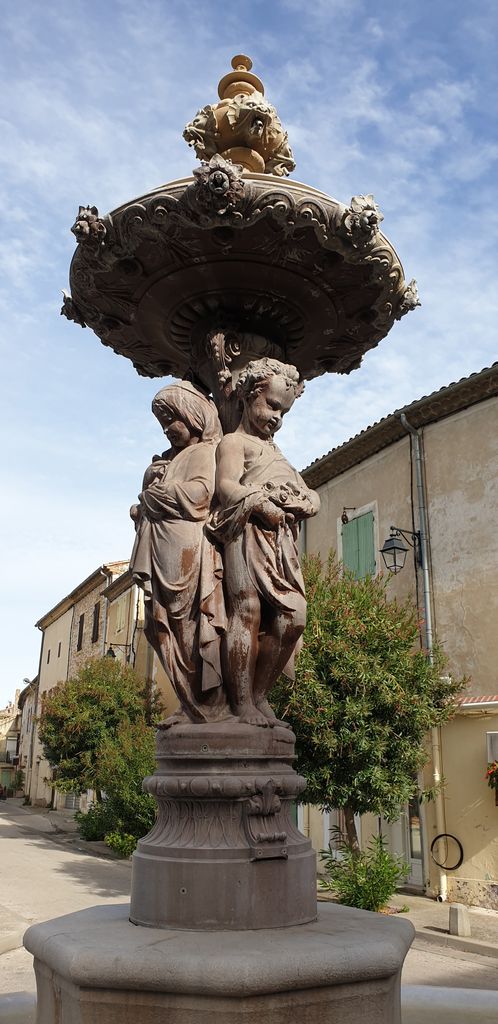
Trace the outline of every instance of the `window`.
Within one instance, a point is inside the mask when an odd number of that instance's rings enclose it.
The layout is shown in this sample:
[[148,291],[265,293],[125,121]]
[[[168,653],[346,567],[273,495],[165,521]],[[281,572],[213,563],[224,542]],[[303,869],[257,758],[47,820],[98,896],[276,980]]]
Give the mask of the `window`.
[[358,580],[369,575],[374,575],[376,570],[374,532],[374,519],[373,512],[369,511],[351,520],[342,526],[342,559],[344,564],[354,575]]
[[50,661],[50,657],[51,651],[52,650],[48,649],[47,654],[47,663],[48,665]]
[[80,651],[82,647],[83,640],[84,620],[84,613],[79,616],[78,634],[77,643],[77,650]]
[[58,645],[58,652],[57,657],[60,658],[61,652],[61,642],[59,642]]
[[93,614],[92,637],[92,644],[98,641],[99,635],[99,622],[100,606],[100,602],[97,602],[94,607]]

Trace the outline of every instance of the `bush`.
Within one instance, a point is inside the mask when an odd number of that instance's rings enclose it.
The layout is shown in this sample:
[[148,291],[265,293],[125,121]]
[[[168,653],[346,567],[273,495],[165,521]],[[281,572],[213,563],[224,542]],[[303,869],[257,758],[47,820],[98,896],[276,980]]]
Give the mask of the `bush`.
[[122,833],[115,831],[105,835],[105,841],[106,845],[117,853],[121,858],[129,858],[134,851],[137,843],[136,837],[126,833]]
[[92,805],[86,813],[76,812],[74,817],[77,823],[79,832],[83,839],[87,841],[95,841],[104,840],[106,835],[114,824],[114,816],[112,807],[108,805],[108,801],[104,799],[103,801]]
[[408,875],[409,867],[401,858],[391,855],[387,849],[386,838],[381,835],[372,837],[366,849],[361,851],[354,851],[344,837],[340,835],[335,839],[336,850],[340,855],[339,859],[330,851],[322,851],[321,855],[324,862],[327,877],[320,880],[320,887],[335,894],[343,905],[376,912],[384,907],[389,899],[394,893],[398,884]]

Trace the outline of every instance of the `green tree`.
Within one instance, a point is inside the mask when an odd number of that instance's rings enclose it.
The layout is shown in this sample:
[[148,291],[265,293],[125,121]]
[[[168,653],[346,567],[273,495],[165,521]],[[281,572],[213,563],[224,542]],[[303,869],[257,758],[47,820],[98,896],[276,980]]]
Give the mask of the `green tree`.
[[91,788],[98,793],[103,787],[99,773],[100,769],[99,753],[104,742],[116,738],[123,723],[145,722],[147,700],[143,682],[139,680],[132,668],[115,659],[105,657],[89,661],[74,678],[60,684],[44,698],[39,725],[39,733],[46,759],[57,769],[55,785],[58,790],[81,792]]
[[386,596],[387,581],[381,577],[357,580],[337,563],[332,552],[325,566],[318,556],[309,556],[303,563],[308,603],[307,624],[297,665],[295,683],[281,678],[272,693],[272,703],[278,716],[288,720],[296,734],[297,769],[307,778],[306,800],[324,809],[343,808],[348,839],[352,849],[359,849],[353,815],[369,811],[395,821],[401,806],[417,791],[416,774],[427,761],[426,737],[429,730],[447,721],[455,711],[454,698],[463,685],[443,674],[446,661],[440,646],[435,646],[432,663],[418,645],[418,625],[416,611],[409,601],[402,605]]
[[151,827],[155,818],[156,803],[153,797],[142,792],[142,784],[144,777],[153,773],[155,769],[155,753],[154,730],[141,719],[133,722],[126,720],[121,723],[114,736],[109,735],[105,737],[98,752],[98,774],[108,805],[111,810],[115,831],[140,839]]
[[120,837],[135,840],[146,833],[154,822],[155,806],[154,799],[142,792],[142,779],[154,771],[154,731],[150,724],[160,715],[160,704],[131,668],[115,659],[105,658],[90,660],[75,677],[59,685],[44,700],[40,722],[40,734],[45,756],[56,769],[55,787],[62,792],[92,790],[96,792],[97,804],[86,814],[78,814],[81,834],[88,839],[101,839],[109,835],[116,840],[109,845],[119,846]]

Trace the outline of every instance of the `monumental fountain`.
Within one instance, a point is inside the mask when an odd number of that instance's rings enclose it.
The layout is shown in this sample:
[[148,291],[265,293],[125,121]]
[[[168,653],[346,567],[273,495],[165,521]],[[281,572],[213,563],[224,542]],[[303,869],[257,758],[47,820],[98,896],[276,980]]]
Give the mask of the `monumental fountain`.
[[131,906],[96,908],[30,928],[25,943],[36,959],[39,1024],[242,1022],[399,1022],[399,976],[413,934],[410,924],[334,905],[316,905],[316,855],[293,821],[292,808],[306,784],[293,768],[295,736],[271,709],[271,688],[282,672],[292,676],[305,622],[306,603],[297,550],[298,524],[318,511],[319,501],[275,444],[274,435],[308,380],[326,372],[350,373],[403,315],[418,304],[415,281],[406,284],[397,254],[379,229],[383,217],[371,194],[353,197],[349,207],[289,177],[295,166],[287,135],[247,57],[238,54],[219,84],[219,102],[205,106],[183,132],[200,162],[190,178],[168,183],[102,217],[94,206],[80,207],[73,229],[77,243],[62,313],[131,361],[140,375],[177,378],[159,390],[152,408],[170,447],[152,458],[131,514],[136,531],[130,569],[144,593],[146,635],[167,673],[178,698],[178,708],[157,730],[157,770],[143,785],[157,800],[157,820],[133,856]]

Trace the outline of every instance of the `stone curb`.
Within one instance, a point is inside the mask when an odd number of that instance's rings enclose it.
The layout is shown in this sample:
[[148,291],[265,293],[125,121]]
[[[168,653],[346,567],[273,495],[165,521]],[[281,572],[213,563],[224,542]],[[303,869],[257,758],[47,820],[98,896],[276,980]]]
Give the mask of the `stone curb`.
[[35,993],[21,992],[16,993],[0,994],[0,1019],[3,1024],[35,1024],[37,998]]
[[4,906],[0,906],[0,954],[6,953],[21,947],[24,933],[26,928],[30,926],[30,921],[25,918],[20,914]]
[[18,929],[15,928],[9,931],[0,934],[0,955],[22,947],[23,943],[22,941],[24,933],[26,929],[26,923]]
[[498,946],[492,945],[477,939],[473,939],[468,937],[460,937],[448,934],[436,934],[429,931],[424,931],[416,930],[415,935],[415,942],[420,941],[432,945],[443,946],[457,950],[461,952],[469,952],[492,958],[498,958]]

